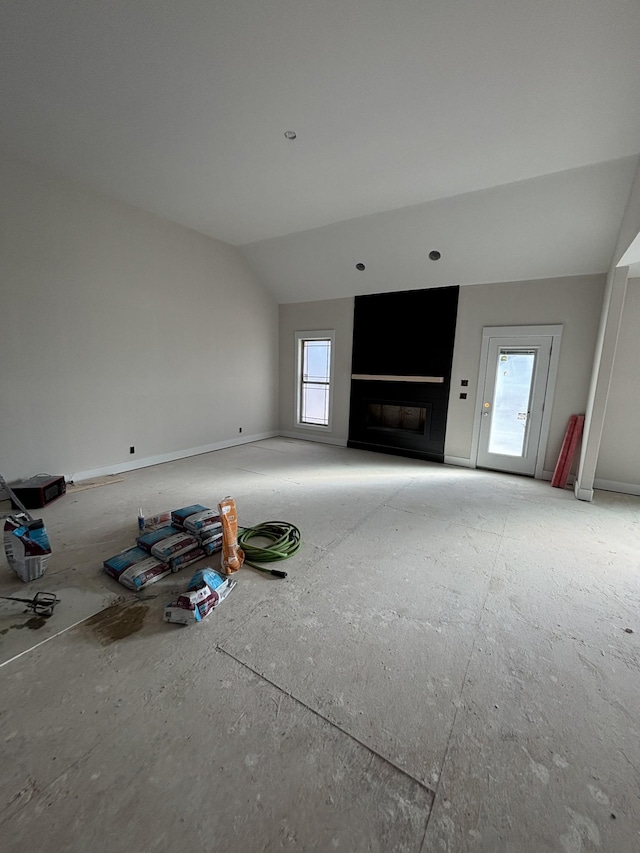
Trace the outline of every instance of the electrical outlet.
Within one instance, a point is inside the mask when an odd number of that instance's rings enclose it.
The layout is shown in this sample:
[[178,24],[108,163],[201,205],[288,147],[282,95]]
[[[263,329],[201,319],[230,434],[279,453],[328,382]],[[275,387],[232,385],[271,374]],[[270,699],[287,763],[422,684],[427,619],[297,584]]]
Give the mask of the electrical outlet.
[[135,448],[134,446],[130,446],[130,454],[134,454],[135,452]]
[[467,379],[462,379],[460,384],[464,387],[467,387],[468,385],[469,384]]
[[465,392],[461,393],[459,395],[460,400],[461,399],[467,399],[467,393]]

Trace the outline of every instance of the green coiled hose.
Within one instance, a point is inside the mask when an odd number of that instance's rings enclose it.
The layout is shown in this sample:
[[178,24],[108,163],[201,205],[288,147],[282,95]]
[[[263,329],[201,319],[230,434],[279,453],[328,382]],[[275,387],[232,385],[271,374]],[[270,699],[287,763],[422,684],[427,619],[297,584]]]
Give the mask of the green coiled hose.
[[[287,559],[297,553],[301,546],[301,535],[299,529],[291,523],[280,521],[268,521],[249,528],[241,528],[238,535],[238,543],[245,555],[245,563],[260,571],[271,574],[277,577],[287,577],[286,572],[259,565],[259,563],[269,563]],[[250,541],[255,538],[269,539],[270,544],[266,546],[252,545]]]

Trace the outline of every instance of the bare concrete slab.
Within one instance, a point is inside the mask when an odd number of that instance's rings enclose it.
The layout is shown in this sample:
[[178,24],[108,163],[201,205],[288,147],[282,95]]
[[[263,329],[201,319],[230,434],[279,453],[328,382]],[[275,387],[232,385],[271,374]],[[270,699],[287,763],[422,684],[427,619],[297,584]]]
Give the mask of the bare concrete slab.
[[454,726],[434,810],[422,851],[476,851],[486,853],[576,853],[599,850],[632,853],[640,847],[640,832],[637,818],[640,799],[640,778],[636,761],[640,729],[637,716],[637,665],[632,661],[614,662],[569,638],[561,640],[542,634],[534,644],[530,633],[501,631],[493,621],[479,632],[464,691],[464,698]]
[[637,627],[640,613],[640,575],[636,567],[640,544],[631,543],[628,537],[604,549],[584,533],[581,548],[575,548],[575,541],[553,544],[553,538],[537,543],[530,553],[523,552],[521,542],[503,537],[486,606],[486,614],[507,630],[525,635],[529,633],[537,637],[543,633],[550,638],[568,638],[594,648],[603,658],[618,654],[621,648],[638,650],[637,642],[624,629]]
[[[283,622],[287,615],[276,604],[261,622],[248,623],[242,632],[220,644],[225,651],[354,737],[425,785],[434,786],[437,782],[462,685],[473,633],[471,627],[463,623],[436,627],[364,605],[357,611],[332,613],[331,601],[322,598],[292,611],[295,628],[287,629]],[[363,628],[363,622],[373,627]]]
[[[290,697],[282,693],[222,653],[212,650],[206,661],[178,670],[162,690],[130,692],[127,712],[117,706],[116,679],[104,684],[100,697],[111,695],[98,714],[95,697],[85,711],[92,714],[94,742],[78,746],[74,754],[62,755],[51,738],[38,743],[40,767],[30,769],[1,818],[4,849],[18,850],[25,836],[39,838],[41,851],[108,851],[200,849],[222,851],[282,850],[337,851],[369,850],[414,853],[420,849],[433,794]],[[43,779],[42,767],[56,769]]]
[[404,488],[410,480],[404,473],[391,477],[380,474],[359,480],[358,475],[353,475],[355,482],[351,482],[351,473],[343,471],[323,472],[321,477],[317,472],[305,485],[294,484],[279,487],[269,498],[267,506],[260,496],[251,492],[237,499],[241,522],[250,526],[265,519],[265,512],[270,512],[268,519],[284,519],[293,523],[302,531],[305,544],[312,544],[326,549],[334,546],[383,504],[387,503],[397,491]]
[[[514,496],[504,530],[505,537],[512,539],[525,539],[529,541],[558,545],[567,548],[575,547],[577,551],[590,554],[603,553],[603,545],[614,551],[626,542],[640,541],[640,517],[632,502],[620,498],[634,498],[605,492],[599,492],[597,502],[591,503],[574,500],[569,493],[550,488],[550,499],[536,490]],[[557,495],[561,495],[562,506],[558,501]]]
[[25,605],[17,602],[0,600],[0,667],[20,656],[37,646],[48,641],[82,621],[109,606],[121,597],[119,591],[81,589],[56,583],[53,579],[43,578],[37,582],[3,587],[2,595],[7,595],[33,599],[36,593],[41,590],[53,593],[59,600],[50,619],[36,614]]
[[498,535],[454,522],[385,505],[370,514],[353,528],[331,551],[330,557],[315,568],[315,580],[320,584],[329,587],[338,601],[358,604],[359,598],[373,592],[383,601],[390,602],[398,612],[410,612],[436,624],[440,620],[477,622],[500,549],[501,539]]
[[[318,563],[312,583],[256,609],[254,619],[221,643],[222,648],[356,737],[425,784],[436,784],[446,748],[449,726],[455,715],[477,621],[488,589],[490,574],[499,545],[496,535],[431,520],[420,522],[410,513],[385,509],[371,516],[354,537],[348,537],[333,551],[331,560]],[[401,547],[410,540],[412,548]]]
[[[640,498],[597,492],[594,504],[584,504],[543,482],[286,439],[272,439],[122,475],[123,482],[66,496],[41,510],[55,550],[43,588],[70,589],[82,600],[123,595],[124,599],[0,668],[0,835],[3,851],[170,850],[192,847],[241,853],[274,853],[279,850],[410,851],[414,853],[635,853],[640,847],[640,734],[636,712],[640,702]],[[139,505],[149,514],[195,502],[211,506],[227,494],[235,495],[244,524],[279,518],[299,524],[304,548],[284,565],[290,576],[279,581],[243,567],[233,594],[201,626],[181,627],[162,622],[163,606],[187,585],[191,568],[133,595],[102,574],[102,559],[134,543]],[[18,587],[0,556],[0,590]]]
[[[480,474],[473,481],[469,481],[468,473],[462,469],[438,466],[436,471],[428,469],[389,501],[390,506],[423,516],[458,523],[466,527],[479,529],[498,534],[503,532],[513,497],[514,487],[509,485],[508,481],[499,480],[497,485],[486,478],[486,474]],[[461,500],[461,488],[465,489],[465,499]]]

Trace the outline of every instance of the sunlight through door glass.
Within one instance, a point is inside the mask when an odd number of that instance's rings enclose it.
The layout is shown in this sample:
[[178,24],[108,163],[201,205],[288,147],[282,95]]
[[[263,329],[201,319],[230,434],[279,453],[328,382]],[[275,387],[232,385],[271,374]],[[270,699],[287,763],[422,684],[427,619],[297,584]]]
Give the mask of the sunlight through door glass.
[[488,451],[492,453],[511,456],[524,456],[532,381],[535,364],[535,351],[513,351],[500,349],[498,358],[493,406],[491,412],[491,424]]

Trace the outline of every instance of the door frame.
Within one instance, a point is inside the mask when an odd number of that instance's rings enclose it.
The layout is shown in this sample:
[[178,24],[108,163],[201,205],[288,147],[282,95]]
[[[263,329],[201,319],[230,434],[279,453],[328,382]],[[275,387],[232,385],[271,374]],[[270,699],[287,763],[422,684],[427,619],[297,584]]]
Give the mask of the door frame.
[[525,347],[527,337],[551,337],[551,353],[544,400],[544,408],[534,474],[534,479],[543,479],[545,454],[549,433],[558,368],[563,325],[556,325],[483,327],[482,340],[476,397],[470,461],[471,467],[476,469],[480,434],[483,398],[488,366],[489,344],[491,338],[521,338]]

